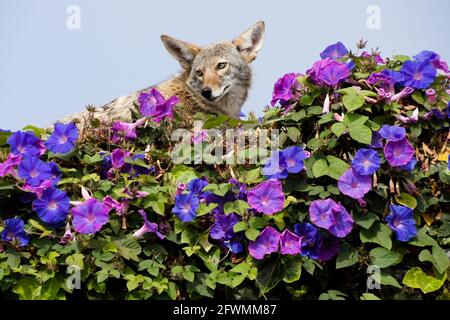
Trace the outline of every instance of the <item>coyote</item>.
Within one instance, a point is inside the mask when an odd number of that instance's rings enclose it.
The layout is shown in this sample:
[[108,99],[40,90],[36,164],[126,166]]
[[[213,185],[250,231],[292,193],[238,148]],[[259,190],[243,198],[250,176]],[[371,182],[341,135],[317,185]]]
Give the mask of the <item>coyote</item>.
[[[180,63],[182,70],[179,75],[159,84],[116,99],[105,105],[94,109],[88,108],[99,120],[107,122],[117,121],[132,122],[132,116],[139,93],[153,87],[160,91],[166,99],[174,95],[179,98],[186,116],[191,116],[198,112],[218,114],[224,114],[233,118],[239,118],[241,109],[247,97],[251,82],[251,71],[250,64],[256,57],[263,44],[265,28],[264,22],[260,21],[248,29],[232,41],[224,41],[201,47],[182,41],[166,35],[162,35],[161,39],[168,52]],[[60,122],[70,122],[76,119],[86,119],[89,110],[63,118]]]

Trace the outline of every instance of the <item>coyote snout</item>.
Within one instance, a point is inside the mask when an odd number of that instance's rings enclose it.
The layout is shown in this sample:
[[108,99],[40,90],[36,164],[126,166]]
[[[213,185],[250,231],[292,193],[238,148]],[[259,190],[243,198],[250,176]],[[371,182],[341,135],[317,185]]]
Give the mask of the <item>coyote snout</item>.
[[[169,80],[154,86],[166,98],[176,95],[184,107],[184,114],[189,117],[198,112],[224,114],[234,118],[239,118],[241,108],[247,97],[251,82],[251,72],[250,63],[255,59],[263,44],[265,28],[264,22],[260,21],[231,41],[223,41],[201,47],[163,34],[161,39],[166,49],[180,64],[182,68],[181,74]],[[104,106],[95,110],[96,116],[102,120],[110,122],[119,120],[128,122],[132,122],[132,112],[138,96],[141,92],[150,89],[146,88],[115,100]],[[78,114],[64,118],[61,122],[69,122],[76,118],[84,118],[84,114]]]

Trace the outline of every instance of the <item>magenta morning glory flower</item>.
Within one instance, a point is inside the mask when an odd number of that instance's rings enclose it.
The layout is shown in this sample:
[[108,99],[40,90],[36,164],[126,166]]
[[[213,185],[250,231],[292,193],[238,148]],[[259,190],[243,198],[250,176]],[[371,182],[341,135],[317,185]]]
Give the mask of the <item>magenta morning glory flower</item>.
[[25,232],[24,227],[24,221],[19,218],[13,218],[4,220],[4,228],[1,234],[1,240],[16,243],[20,246],[26,246],[29,242],[29,235]]
[[335,60],[341,58],[347,54],[348,54],[348,51],[346,47],[340,41],[336,43],[331,45],[330,45],[324,49],[325,50],[320,53],[320,57],[323,59],[328,58]]
[[390,208],[391,212],[386,218],[386,220],[390,229],[395,232],[397,240],[406,242],[409,241],[416,236],[417,232],[416,223],[413,217],[413,210],[405,206],[399,205],[391,205]]
[[150,117],[156,122],[160,122],[165,118],[173,118],[173,107],[181,101],[175,96],[173,96],[166,100],[160,92],[157,89],[153,88],[148,92],[141,92],[138,97],[138,101],[142,115]]
[[58,189],[54,187],[51,187],[43,191],[42,195],[40,197],[33,201],[33,209],[38,215],[41,220],[46,223],[53,226],[57,227],[64,223],[68,214],[70,207],[70,199],[65,192]]
[[405,128],[399,126],[383,125],[379,131],[380,136],[385,139],[388,140],[392,141],[396,141],[404,139],[406,136],[406,132]]
[[355,169],[358,174],[363,175],[371,175],[377,171],[380,167],[380,158],[375,150],[362,148],[357,151],[354,158],[352,162],[352,168]]
[[414,157],[415,151],[413,147],[407,139],[403,138],[404,139],[394,141],[392,140],[388,141],[384,149],[385,158],[391,167],[397,167],[405,165]]
[[320,84],[324,83],[330,86],[336,87],[339,82],[347,78],[351,74],[346,64],[333,60],[329,58],[325,58],[325,59],[317,61],[314,63],[312,68],[307,71],[307,73],[314,82],[320,85]]
[[0,163],[0,177],[3,177],[8,174],[14,176],[16,175],[15,169],[17,165],[21,162],[22,158],[20,154],[15,155],[11,153],[9,153],[7,158],[4,162]]
[[145,117],[138,120],[134,123],[120,122],[114,122],[111,128],[113,134],[111,138],[111,142],[113,143],[117,143],[123,140],[128,141],[133,140],[137,138],[137,133],[136,129],[144,124],[147,120]]
[[364,50],[361,54],[361,57],[370,58],[368,57],[373,57],[375,62],[378,64],[383,64],[385,63],[384,59],[379,55],[381,54],[370,54],[369,52],[365,51]]
[[341,204],[337,204],[332,210],[332,216],[333,224],[327,229],[331,234],[339,238],[343,238],[347,236],[351,231],[353,227],[354,222],[353,218]]
[[46,141],[45,144],[48,149],[52,152],[56,154],[66,154],[70,152],[74,149],[76,141],[79,133],[77,128],[74,123],[64,124],[60,123],[56,123],[54,126],[54,131]]
[[147,215],[145,211],[141,209],[141,210],[138,211],[144,220],[144,222],[143,226],[134,233],[133,236],[137,238],[142,236],[148,232],[153,233],[160,239],[164,239],[166,235],[161,234],[158,230],[158,225],[155,223],[149,222],[147,218]]
[[116,169],[120,169],[124,166],[125,162],[125,158],[129,157],[131,153],[121,149],[116,149],[112,151],[111,156],[111,163],[112,167]]
[[194,194],[190,193],[188,194],[181,194],[176,196],[175,206],[172,210],[172,213],[176,215],[182,222],[190,222],[194,220],[197,214],[197,210],[200,204],[199,200]]
[[408,86],[404,88],[398,93],[393,95],[389,100],[391,102],[396,102],[403,98],[410,96],[414,91],[414,88],[409,86]]
[[427,88],[435,81],[437,72],[435,68],[427,61],[411,61],[409,60],[404,62],[401,71],[404,76],[404,85],[413,87],[417,89],[423,89]]
[[326,199],[324,200],[316,200],[311,203],[309,207],[309,215],[311,222],[317,226],[322,228],[327,229],[334,223],[333,218],[333,210],[338,204],[334,200],[330,199]]
[[121,202],[113,198],[109,195],[105,197],[104,196],[103,203],[111,210],[115,210],[117,215],[121,216],[125,214],[127,212],[129,205],[129,199],[125,199]]
[[44,181],[51,178],[51,167],[46,163],[36,157],[31,157],[33,158],[28,158],[24,160],[19,164],[18,169],[18,174],[21,179],[25,180],[27,184],[31,186],[36,187],[40,185]]
[[367,175],[360,175],[357,171],[350,167],[338,180],[338,185],[340,192],[352,198],[357,199],[362,199],[365,194],[369,192],[372,186],[371,177]]
[[295,255],[300,253],[301,251],[302,246],[301,244],[302,242],[300,237],[287,229],[285,229],[282,233],[280,239],[280,253],[284,255]]
[[7,139],[7,143],[10,145],[11,153],[15,155],[22,155],[23,158],[28,157],[38,157],[45,153],[45,147],[41,140],[36,137],[33,132],[26,132],[18,131],[14,133]]
[[426,50],[422,51],[413,57],[416,61],[425,61],[431,63],[435,68],[443,71],[447,73],[449,72],[448,66],[446,62],[442,60],[440,56],[436,53],[432,51],[428,51]]
[[277,180],[268,180],[263,182],[254,188],[248,191],[248,202],[250,206],[258,212],[266,214],[271,215],[282,210],[284,205],[284,194],[282,188],[281,182]]
[[93,234],[99,231],[109,220],[109,213],[110,209],[102,202],[94,198],[90,198],[78,205],[72,209],[72,215],[73,219],[72,221],[74,228],[78,233],[85,234]]
[[255,241],[250,241],[248,247],[250,255],[254,258],[259,260],[263,259],[266,254],[270,254],[278,251],[281,234],[277,230],[270,226],[267,226],[258,236]]
[[281,77],[277,81],[274,85],[271,103],[272,107],[278,102],[283,106],[290,104],[294,100],[298,99],[299,95],[299,91],[301,87],[299,82],[297,80],[298,74],[294,73],[289,73]]
[[351,232],[353,225],[353,218],[342,205],[329,198],[324,200],[316,200],[312,202],[309,208],[309,215],[311,222],[317,226],[328,230],[333,235],[341,238],[347,236]]

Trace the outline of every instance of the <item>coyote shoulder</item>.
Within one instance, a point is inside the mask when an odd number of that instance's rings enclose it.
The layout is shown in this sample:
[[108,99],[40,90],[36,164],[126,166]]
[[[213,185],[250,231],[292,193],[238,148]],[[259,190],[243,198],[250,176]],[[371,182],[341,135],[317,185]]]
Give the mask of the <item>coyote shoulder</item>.
[[[198,112],[218,114],[224,114],[233,118],[239,118],[241,108],[247,98],[252,76],[250,64],[256,57],[263,44],[265,27],[264,22],[260,21],[248,29],[232,41],[222,41],[201,47],[162,34],[161,39],[168,52],[180,63],[182,70],[179,75],[159,84],[116,99],[107,104],[92,111],[97,118],[106,122],[117,121],[132,122],[132,116],[139,93],[154,87],[166,98],[176,95],[184,107],[184,114],[190,116]],[[77,119],[81,120],[87,117],[87,111],[72,115],[60,120],[62,122],[69,122]]]

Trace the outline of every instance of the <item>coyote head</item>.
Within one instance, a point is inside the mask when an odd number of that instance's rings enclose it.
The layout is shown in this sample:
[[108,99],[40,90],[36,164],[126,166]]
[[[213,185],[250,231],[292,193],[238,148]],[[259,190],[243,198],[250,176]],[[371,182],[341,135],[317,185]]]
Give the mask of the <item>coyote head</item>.
[[187,77],[186,84],[190,91],[201,99],[210,104],[224,100],[225,96],[240,95],[245,91],[244,101],[251,81],[251,70],[249,65],[256,57],[263,44],[264,32],[265,26],[263,21],[256,24],[231,41],[224,41],[201,47],[182,41],[166,35],[162,35],[161,38],[166,48],[169,52],[181,65]]

